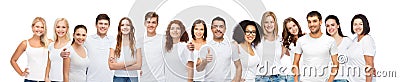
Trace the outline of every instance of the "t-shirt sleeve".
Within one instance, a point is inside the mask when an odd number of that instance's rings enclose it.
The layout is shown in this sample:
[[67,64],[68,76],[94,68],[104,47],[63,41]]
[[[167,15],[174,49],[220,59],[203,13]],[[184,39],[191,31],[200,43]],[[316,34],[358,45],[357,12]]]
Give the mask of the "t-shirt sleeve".
[[136,49],[143,48],[143,39],[141,38],[136,38],[135,42],[136,40],[135,45],[135,47]]
[[193,52],[189,51],[189,49],[185,46],[188,44],[181,44],[181,46],[180,46],[182,49],[184,57],[188,60],[186,61],[193,61],[194,60],[193,57]]
[[[231,49],[232,53],[232,60],[235,61],[239,60],[240,56],[239,58],[239,48],[237,44],[236,43],[232,43],[231,45],[232,51]],[[256,51],[256,53],[257,53],[257,52]]]
[[296,43],[296,46],[294,50],[295,54],[302,54],[303,50],[302,49],[303,39],[302,41],[300,37],[299,39]]
[[372,37],[367,35],[366,36],[368,37],[364,37],[364,39],[362,45],[363,54],[369,56],[375,56],[376,50],[376,48],[375,43]]
[[117,41],[114,41],[110,43],[112,44],[109,46],[109,48],[114,49],[116,48]]
[[336,45],[336,42],[333,38],[329,40],[332,40],[328,42],[331,42],[329,43],[330,47],[329,51],[330,53],[330,55],[334,55],[338,54],[338,49]]

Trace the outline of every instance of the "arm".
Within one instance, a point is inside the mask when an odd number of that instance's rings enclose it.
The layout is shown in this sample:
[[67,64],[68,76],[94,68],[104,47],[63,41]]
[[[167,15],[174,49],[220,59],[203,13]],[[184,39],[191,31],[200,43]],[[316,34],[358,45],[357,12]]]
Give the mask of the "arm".
[[376,72],[374,66],[374,61],[373,63],[374,59],[374,56],[372,56],[364,55],[364,57],[366,64],[366,82],[372,82],[372,77],[377,74],[374,73]]
[[294,81],[297,82],[299,81],[298,76],[299,78],[299,71],[298,73],[299,69],[298,71],[299,67],[299,63],[301,56],[301,54],[297,54],[296,52],[294,59],[292,71],[295,75],[294,76]]
[[46,82],[50,82],[49,76],[49,72],[51,67],[51,63],[49,58],[50,54],[49,53],[48,57],[46,69],[45,76],[45,80]]
[[193,76],[194,72],[193,68],[194,66],[194,62],[192,61],[188,61],[187,65],[188,75],[188,82],[193,82],[193,78],[194,74]]
[[70,58],[64,58],[63,61],[63,78],[64,82],[69,82],[69,77],[70,63]]
[[201,59],[201,61],[200,66],[199,64],[197,68],[196,66],[196,70],[199,72],[200,72],[204,70],[206,65],[210,62],[212,62],[213,59],[209,48],[208,50],[208,54],[206,55],[206,59]]
[[328,82],[333,82],[333,81],[337,74],[339,67],[338,59],[338,55],[336,54],[334,55],[331,56],[331,57],[333,65],[332,68],[331,73],[329,77]]
[[122,62],[116,62],[115,58],[116,58],[114,54],[114,49],[110,48],[109,60],[108,63],[110,70],[120,70],[125,68],[125,64]]
[[25,71],[22,71],[19,66],[16,62],[17,62],[19,58],[25,50],[26,48],[26,41],[22,41],[17,48],[12,56],[10,60],[10,62],[15,71],[21,76],[26,76],[28,74],[27,70],[28,68],[25,69]]
[[290,54],[287,48],[282,45],[281,48],[282,46],[282,53],[280,58],[284,57],[283,56],[283,55],[287,54],[285,55],[290,56]]
[[234,63],[236,68],[236,72],[234,77],[233,82],[239,82],[241,79],[242,74],[241,76],[242,72],[242,67],[240,59],[236,61],[234,61]]
[[136,49],[136,62],[132,64],[134,65],[130,64],[126,64],[129,65],[125,68],[128,70],[141,70],[142,63],[142,59],[141,48],[137,48],[139,49]]

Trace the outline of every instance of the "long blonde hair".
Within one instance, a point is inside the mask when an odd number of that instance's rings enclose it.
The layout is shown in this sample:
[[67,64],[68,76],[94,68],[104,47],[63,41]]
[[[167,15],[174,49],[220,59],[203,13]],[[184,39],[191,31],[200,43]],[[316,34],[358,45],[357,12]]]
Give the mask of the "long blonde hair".
[[36,17],[33,21],[31,27],[35,27],[33,26],[38,22],[42,22],[44,28],[44,32],[40,37],[40,44],[45,47],[47,47],[49,42],[47,36],[47,28],[46,23],[44,19],[45,18],[40,17]]
[[131,52],[132,57],[134,57],[135,47],[136,42],[135,40],[134,31],[135,29],[131,20],[127,17],[123,17],[120,21],[118,26],[118,30],[117,39],[116,37],[117,41],[116,47],[114,53],[116,56],[117,57],[119,58],[121,54],[120,55],[122,43],[122,33],[120,29],[121,29],[122,21],[124,20],[128,20],[130,24],[130,30],[128,34],[129,36],[128,35],[129,41],[129,45]]
[[54,41],[58,41],[58,37],[56,31],[57,24],[60,22],[65,22],[67,30],[66,34],[65,35],[68,41],[70,40],[69,26],[69,24],[67,20],[68,19],[62,18],[57,18],[54,24]]

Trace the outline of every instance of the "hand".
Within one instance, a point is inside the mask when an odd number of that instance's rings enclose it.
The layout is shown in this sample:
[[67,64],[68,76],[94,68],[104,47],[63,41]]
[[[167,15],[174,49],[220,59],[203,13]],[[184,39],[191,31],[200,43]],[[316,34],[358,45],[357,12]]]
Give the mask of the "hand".
[[116,63],[116,58],[114,57],[110,57],[109,60],[111,63]]
[[141,70],[140,71],[140,76],[142,76],[142,74],[143,74]]
[[187,43],[187,49],[188,47],[189,51],[194,51],[194,43],[193,45],[191,41],[188,45]]
[[26,69],[23,71],[21,76],[26,77],[27,77],[28,73],[29,75],[28,68],[24,68]]
[[209,48],[208,50],[208,54],[206,56],[206,61],[209,62],[207,63],[212,62],[213,58],[213,57],[211,53]]
[[45,79],[45,82],[51,82],[51,81],[47,76]]
[[65,47],[62,52],[60,54],[61,57],[64,58],[68,58],[70,56],[70,52],[65,50],[67,50]]

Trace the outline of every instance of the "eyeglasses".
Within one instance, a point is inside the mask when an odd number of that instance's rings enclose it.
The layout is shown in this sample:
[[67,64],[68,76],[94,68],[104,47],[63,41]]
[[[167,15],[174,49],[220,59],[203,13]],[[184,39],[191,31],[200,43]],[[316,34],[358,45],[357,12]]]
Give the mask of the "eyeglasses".
[[256,35],[256,31],[245,31],[246,36],[247,35],[251,35],[249,34],[253,35]]
[[221,28],[225,28],[225,25],[212,25],[212,28],[216,28],[217,27],[223,29]]

